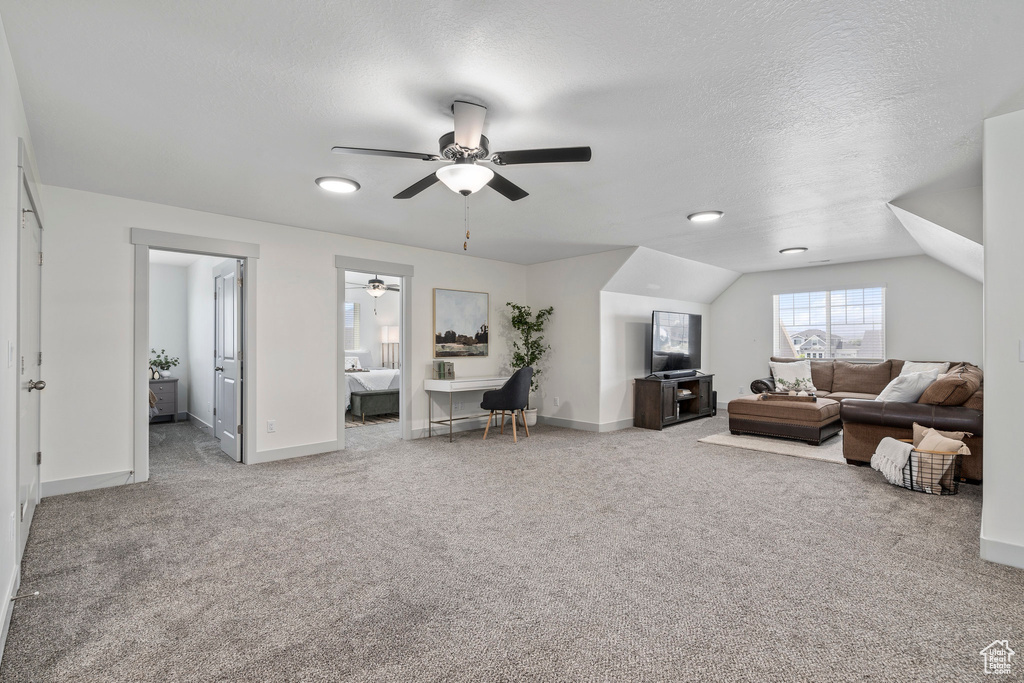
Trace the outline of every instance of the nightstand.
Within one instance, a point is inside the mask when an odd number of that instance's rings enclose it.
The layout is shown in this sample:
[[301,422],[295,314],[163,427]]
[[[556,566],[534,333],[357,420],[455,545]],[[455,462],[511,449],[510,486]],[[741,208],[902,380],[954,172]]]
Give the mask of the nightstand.
[[170,417],[172,422],[177,420],[178,408],[178,378],[164,378],[156,380],[149,380],[149,389],[155,394],[157,399],[156,406],[157,414],[150,419],[150,423]]

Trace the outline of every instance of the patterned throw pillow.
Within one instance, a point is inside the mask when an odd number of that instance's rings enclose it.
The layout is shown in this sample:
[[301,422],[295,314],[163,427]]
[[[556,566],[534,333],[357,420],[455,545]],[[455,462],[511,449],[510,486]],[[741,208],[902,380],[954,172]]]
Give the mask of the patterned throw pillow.
[[781,390],[790,390],[814,392],[816,391],[811,378],[811,368],[809,359],[800,361],[781,363],[773,362],[769,363],[772,375],[776,382],[777,388]]

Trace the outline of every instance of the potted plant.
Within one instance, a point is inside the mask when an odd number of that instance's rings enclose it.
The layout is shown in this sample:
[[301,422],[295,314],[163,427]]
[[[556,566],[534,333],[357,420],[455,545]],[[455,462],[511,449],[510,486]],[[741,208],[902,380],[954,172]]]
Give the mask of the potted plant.
[[162,349],[158,354],[155,349],[151,349],[151,353],[155,354],[151,361],[151,368],[156,368],[159,372],[160,376],[165,378],[170,377],[170,369],[179,365],[179,358],[166,356],[166,349]]
[[[551,347],[543,343],[542,333],[546,323],[553,312],[553,306],[540,310],[534,315],[530,307],[507,301],[507,305],[511,310],[511,325],[519,334],[519,339],[512,339],[513,349],[511,367],[515,370],[528,366],[533,367],[534,371],[531,383],[531,393],[539,388],[539,376],[542,372],[537,366],[544,355]],[[537,423],[537,409],[529,407],[529,402],[525,412],[527,424],[531,426]]]

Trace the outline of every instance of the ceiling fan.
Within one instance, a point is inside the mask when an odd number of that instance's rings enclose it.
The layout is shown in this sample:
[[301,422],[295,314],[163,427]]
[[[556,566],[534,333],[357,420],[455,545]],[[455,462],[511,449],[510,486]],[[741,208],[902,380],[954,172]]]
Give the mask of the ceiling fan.
[[401,290],[398,285],[394,284],[389,285],[384,283],[379,277],[375,276],[365,284],[349,282],[346,281],[346,289],[361,289],[365,291],[372,297],[376,299],[382,296],[389,291],[397,292]]
[[591,147],[575,147],[521,150],[490,153],[488,139],[482,133],[487,107],[469,102],[456,100],[451,107],[455,122],[455,130],[441,136],[439,140],[439,154],[432,154],[376,149],[337,146],[332,148],[333,153],[383,156],[431,161],[453,161],[394,196],[395,199],[410,199],[439,181],[458,193],[467,196],[488,185],[513,202],[528,196],[526,191],[479,162],[487,162],[500,166],[524,164],[574,162],[586,162],[591,160]]

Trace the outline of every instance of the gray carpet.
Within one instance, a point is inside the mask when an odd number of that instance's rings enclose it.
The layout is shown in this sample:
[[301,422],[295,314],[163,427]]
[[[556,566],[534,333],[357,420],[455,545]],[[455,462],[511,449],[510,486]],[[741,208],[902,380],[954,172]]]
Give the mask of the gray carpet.
[[24,563],[24,591],[41,590],[41,597],[17,603],[0,680],[15,681],[246,681],[770,680],[801,681],[887,679],[955,682],[982,677],[980,650],[998,637],[1024,648],[1024,572],[978,560],[980,488],[962,485],[960,496],[932,497],[889,486],[869,470],[700,443],[697,438],[725,430],[725,418],[712,418],[657,432],[630,429],[605,435],[538,426],[529,439],[481,438],[479,432],[426,440],[246,467],[232,463],[188,423],[156,427],[150,483],[45,499],[39,507]]

